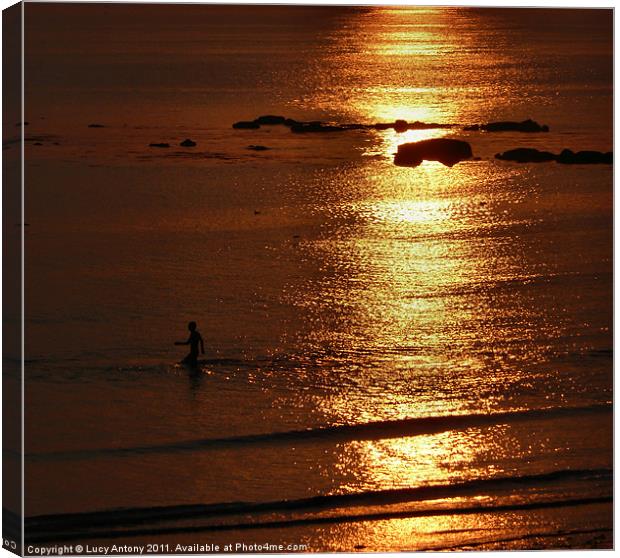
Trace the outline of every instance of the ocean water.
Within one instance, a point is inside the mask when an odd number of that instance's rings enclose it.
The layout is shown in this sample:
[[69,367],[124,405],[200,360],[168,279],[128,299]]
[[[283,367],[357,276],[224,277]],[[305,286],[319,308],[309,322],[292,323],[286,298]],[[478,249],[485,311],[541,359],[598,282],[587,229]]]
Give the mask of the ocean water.
[[[26,387],[26,512],[34,541],[68,540],[155,541],[162,544],[237,541],[306,544],[308,550],[393,550],[433,548],[520,548],[610,545],[612,441],[612,166],[605,165],[516,164],[493,159],[496,152],[526,147],[612,150],[612,11],[602,10],[348,7],[235,7],[26,4]],[[545,134],[465,132],[460,128],[396,131],[355,130],[328,134],[295,134],[282,125],[235,131],[231,123],[265,114],[342,123],[388,122],[398,118],[463,125],[530,118],[551,127]],[[395,167],[392,157],[399,143],[443,136],[468,140],[477,158],[451,167],[428,161],[415,168]],[[179,365],[190,319],[197,322],[207,351],[197,373]],[[177,146],[186,137],[198,142],[194,149]],[[170,149],[148,147],[152,142],[169,142]],[[271,149],[259,152],[246,149],[258,143]]]

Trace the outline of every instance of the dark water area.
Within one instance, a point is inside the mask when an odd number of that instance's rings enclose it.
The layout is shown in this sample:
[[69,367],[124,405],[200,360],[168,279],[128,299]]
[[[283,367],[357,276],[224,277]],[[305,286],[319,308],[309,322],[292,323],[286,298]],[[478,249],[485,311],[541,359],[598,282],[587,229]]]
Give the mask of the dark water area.
[[[263,541],[291,537],[316,551],[424,549],[484,540],[481,548],[556,547],[562,531],[570,544],[604,547],[609,543],[612,454],[612,165],[519,164],[495,159],[494,154],[517,147],[612,151],[612,11],[602,10],[348,7],[262,7],[26,4],[26,156],[26,513],[41,541],[52,539],[47,521],[59,521],[60,539],[95,517],[114,532],[134,527],[116,512],[171,514],[157,541],[220,540],[215,524]],[[281,125],[238,131],[231,124],[263,114],[343,124],[421,120],[459,126],[398,132],[392,129],[298,134]],[[449,167],[429,160],[412,169],[392,164],[398,144],[437,137],[465,139],[477,158]],[[188,321],[196,320],[207,349],[196,371],[177,364],[186,352],[172,343],[186,338]],[[551,128],[547,133],[462,131],[469,124],[530,118]],[[317,513],[305,505],[283,509],[273,502],[302,502],[325,497],[328,506]],[[192,506],[208,506],[216,515],[206,520]],[[265,523],[261,536],[239,525]],[[156,534],[150,532],[126,535],[130,541]],[[440,520],[427,511],[447,509]],[[196,147],[179,146],[188,137]]]

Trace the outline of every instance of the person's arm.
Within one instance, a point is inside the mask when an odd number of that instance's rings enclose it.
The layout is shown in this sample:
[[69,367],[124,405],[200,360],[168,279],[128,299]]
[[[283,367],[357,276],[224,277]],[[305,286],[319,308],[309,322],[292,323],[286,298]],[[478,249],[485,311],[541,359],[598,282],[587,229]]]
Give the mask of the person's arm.
[[200,342],[201,354],[205,355],[204,346],[204,345],[202,337],[200,337]]
[[189,345],[191,340],[191,335],[186,342],[182,342],[178,341],[173,344],[175,345]]

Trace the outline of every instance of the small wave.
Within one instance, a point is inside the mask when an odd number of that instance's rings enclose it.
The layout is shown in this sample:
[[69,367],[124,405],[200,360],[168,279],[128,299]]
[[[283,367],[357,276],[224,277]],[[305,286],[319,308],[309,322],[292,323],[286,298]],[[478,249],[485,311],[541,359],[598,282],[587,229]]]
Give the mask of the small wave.
[[230,366],[255,366],[255,361],[233,358],[227,358],[223,357],[221,358],[215,358],[199,360],[197,364],[202,365]]
[[566,272],[562,273],[534,274],[500,278],[495,278],[492,280],[483,280],[456,288],[447,288],[443,289],[438,292],[432,292],[424,294],[418,293],[411,294],[406,296],[407,299],[425,299],[442,298],[451,296],[455,297],[482,294],[487,294],[493,291],[498,291],[511,290],[516,287],[521,288],[532,285],[533,286],[553,284],[560,284],[564,281],[581,279],[594,276],[596,274],[590,273]]
[[213,159],[227,161],[232,161],[241,159],[241,157],[227,153],[217,152],[199,152],[177,151],[171,151],[173,152],[159,153],[155,154],[149,153],[141,153],[136,157],[141,160],[172,159],[189,159],[198,160]]
[[[165,375],[182,371],[186,373],[188,369],[180,362],[172,363],[161,358],[154,357],[150,359],[128,360],[121,364],[114,362],[89,362],[81,359],[71,358],[49,360],[45,359],[31,359],[25,363],[37,365],[26,369],[27,379],[57,383],[74,382],[78,381],[83,383],[104,381],[109,382],[116,382],[134,378],[138,376]],[[268,361],[264,359],[246,360],[248,359],[222,357],[198,360],[198,368],[218,368],[253,369]],[[76,362],[81,366],[75,366]],[[17,370],[21,375],[21,369]]]
[[[416,517],[498,512],[571,506],[611,502],[611,497],[603,496],[586,498],[528,502],[524,503],[414,509],[402,511],[381,511],[363,514],[347,512],[329,516],[310,516],[263,521],[257,521],[264,513],[311,513],[333,511],[364,506],[381,506],[494,493],[505,490],[541,488],[551,483],[574,481],[611,481],[613,472],[609,469],[589,470],[561,470],[543,474],[479,479],[448,485],[425,486],[412,488],[372,491],[350,494],[318,496],[304,499],[263,502],[237,502],[121,509],[93,512],[35,516],[24,519],[28,542],[72,539],[89,535],[94,538],[110,538],[214,530],[269,528],[329,522],[362,521],[401,517]],[[244,522],[214,523],[203,525],[166,525],[161,523],[192,519],[220,520],[232,516],[244,516]],[[159,523],[147,528],[144,524]],[[143,527],[131,530],[136,524]]]
[[510,542],[520,542],[533,539],[546,538],[560,538],[564,539],[572,536],[613,533],[613,529],[609,528],[596,528],[594,529],[580,529],[568,530],[548,531],[529,533],[512,537],[497,538],[481,541],[470,541],[459,544],[455,544],[448,546],[422,548],[416,549],[416,552],[439,552],[463,550],[470,550],[476,548]]
[[127,456],[150,453],[165,453],[187,451],[201,451],[257,445],[267,445],[311,442],[319,440],[338,442],[395,438],[434,434],[446,431],[538,420],[573,417],[577,415],[607,413],[613,409],[609,403],[584,407],[573,407],[518,411],[483,414],[437,416],[324,427],[312,429],[277,432],[220,438],[198,439],[146,446],[27,454],[26,458],[30,460],[65,459],[82,459],[100,456]]

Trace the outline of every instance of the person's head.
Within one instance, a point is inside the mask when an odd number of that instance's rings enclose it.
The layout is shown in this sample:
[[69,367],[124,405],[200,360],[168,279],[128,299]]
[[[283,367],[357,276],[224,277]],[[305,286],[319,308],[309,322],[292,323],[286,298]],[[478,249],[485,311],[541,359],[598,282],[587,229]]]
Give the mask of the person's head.
[[192,321],[188,323],[188,329],[189,331],[193,331],[196,329],[197,325],[195,321]]

